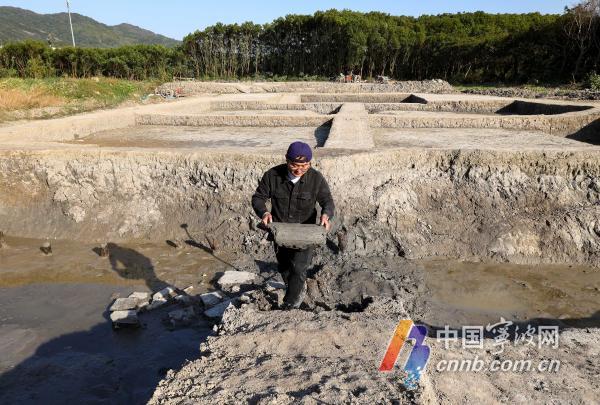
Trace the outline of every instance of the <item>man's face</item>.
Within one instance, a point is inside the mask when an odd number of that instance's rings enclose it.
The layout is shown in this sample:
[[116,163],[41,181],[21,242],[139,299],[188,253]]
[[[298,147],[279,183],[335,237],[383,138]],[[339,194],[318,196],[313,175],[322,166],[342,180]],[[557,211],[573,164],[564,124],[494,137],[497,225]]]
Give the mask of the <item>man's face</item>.
[[287,160],[287,165],[289,172],[296,177],[300,177],[306,173],[309,169],[311,167],[311,163],[310,162],[302,163],[298,163],[292,162],[289,160]]

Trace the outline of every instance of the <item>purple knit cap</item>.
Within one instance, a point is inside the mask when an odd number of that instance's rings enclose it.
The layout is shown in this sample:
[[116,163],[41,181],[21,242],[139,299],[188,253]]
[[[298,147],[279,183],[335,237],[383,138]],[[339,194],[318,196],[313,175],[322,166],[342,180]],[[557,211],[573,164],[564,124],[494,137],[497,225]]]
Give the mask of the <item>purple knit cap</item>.
[[291,143],[288,149],[286,154],[286,158],[292,162],[297,163],[303,163],[310,162],[312,158],[312,151],[310,146],[303,142],[297,141],[292,143]]

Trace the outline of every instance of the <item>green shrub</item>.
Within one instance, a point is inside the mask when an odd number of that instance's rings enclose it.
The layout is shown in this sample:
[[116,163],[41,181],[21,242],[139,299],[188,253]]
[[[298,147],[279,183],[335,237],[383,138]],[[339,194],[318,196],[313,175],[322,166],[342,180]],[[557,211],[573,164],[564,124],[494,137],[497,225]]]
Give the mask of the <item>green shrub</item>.
[[588,74],[586,81],[586,88],[588,88],[595,91],[600,91],[600,74],[598,74],[594,71],[593,71]]
[[0,67],[0,78],[11,78],[18,77],[18,72],[16,69]]
[[47,64],[41,59],[42,58],[38,56],[28,60],[26,64],[25,71],[25,77],[39,79],[54,76],[54,70]]

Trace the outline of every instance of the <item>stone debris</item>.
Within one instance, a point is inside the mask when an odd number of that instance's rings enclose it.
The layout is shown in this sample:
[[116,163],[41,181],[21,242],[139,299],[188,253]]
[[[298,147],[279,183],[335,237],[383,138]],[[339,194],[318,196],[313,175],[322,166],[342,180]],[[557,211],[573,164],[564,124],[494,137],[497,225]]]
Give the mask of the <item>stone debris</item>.
[[226,300],[220,303],[205,311],[204,310],[204,315],[210,318],[222,318],[224,313],[230,305],[233,305],[234,301],[235,300],[229,299]]
[[5,236],[4,232],[0,231],[0,249],[4,247],[5,245]]
[[206,293],[205,294],[201,294],[199,297],[202,302],[203,303],[205,308],[209,308],[214,306],[220,303],[223,298],[223,296],[220,292],[216,291],[212,292]]
[[139,325],[139,321],[137,313],[135,310],[125,310],[123,311],[117,311],[111,312],[110,317],[114,328],[118,328],[123,325]]
[[134,293],[130,294],[128,298],[132,298],[137,300],[137,308],[140,309],[144,309],[148,307],[150,303],[150,294],[147,292],[132,292]]
[[110,308],[110,312],[122,311],[133,310],[137,309],[138,303],[138,299],[134,298],[117,298],[114,302]]
[[160,297],[156,299],[153,299],[152,301],[147,307],[148,310],[153,310],[162,306],[168,302],[168,300]]
[[226,271],[224,275],[219,279],[217,283],[220,288],[226,291],[230,290],[234,290],[234,287],[238,287],[239,292],[239,286],[253,284],[256,274],[244,271]]
[[173,297],[177,295],[175,289],[169,286],[165,288],[158,292],[153,295],[153,302],[156,301],[166,301]]
[[184,290],[183,288],[183,292],[187,294],[191,294],[193,292],[194,288],[193,284],[192,286],[191,284],[190,286],[185,288]]
[[46,255],[51,255],[52,253],[52,248],[50,242],[45,242],[40,248],[41,251]]

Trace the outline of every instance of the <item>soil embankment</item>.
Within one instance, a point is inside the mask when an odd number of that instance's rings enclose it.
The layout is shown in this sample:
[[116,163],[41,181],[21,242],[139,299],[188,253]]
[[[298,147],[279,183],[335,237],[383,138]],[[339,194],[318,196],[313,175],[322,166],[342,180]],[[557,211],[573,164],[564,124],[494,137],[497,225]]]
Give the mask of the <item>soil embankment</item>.
[[[338,208],[334,232],[344,228],[348,234],[348,249],[360,255],[398,255],[409,258],[437,256],[479,260],[489,259],[519,263],[564,263],[598,265],[600,240],[600,159],[597,151],[506,151],[418,149],[339,155],[317,152],[316,166],[329,180]],[[217,237],[220,244],[235,250],[242,246],[249,252],[261,237],[252,229],[254,219],[248,201],[262,172],[280,160],[275,153],[251,157],[235,153],[174,153],[164,150],[151,153],[137,151],[117,152],[59,151],[4,153],[0,156],[1,224],[8,235],[43,238],[74,238],[98,242],[139,238],[157,241],[179,236],[184,223]]]

